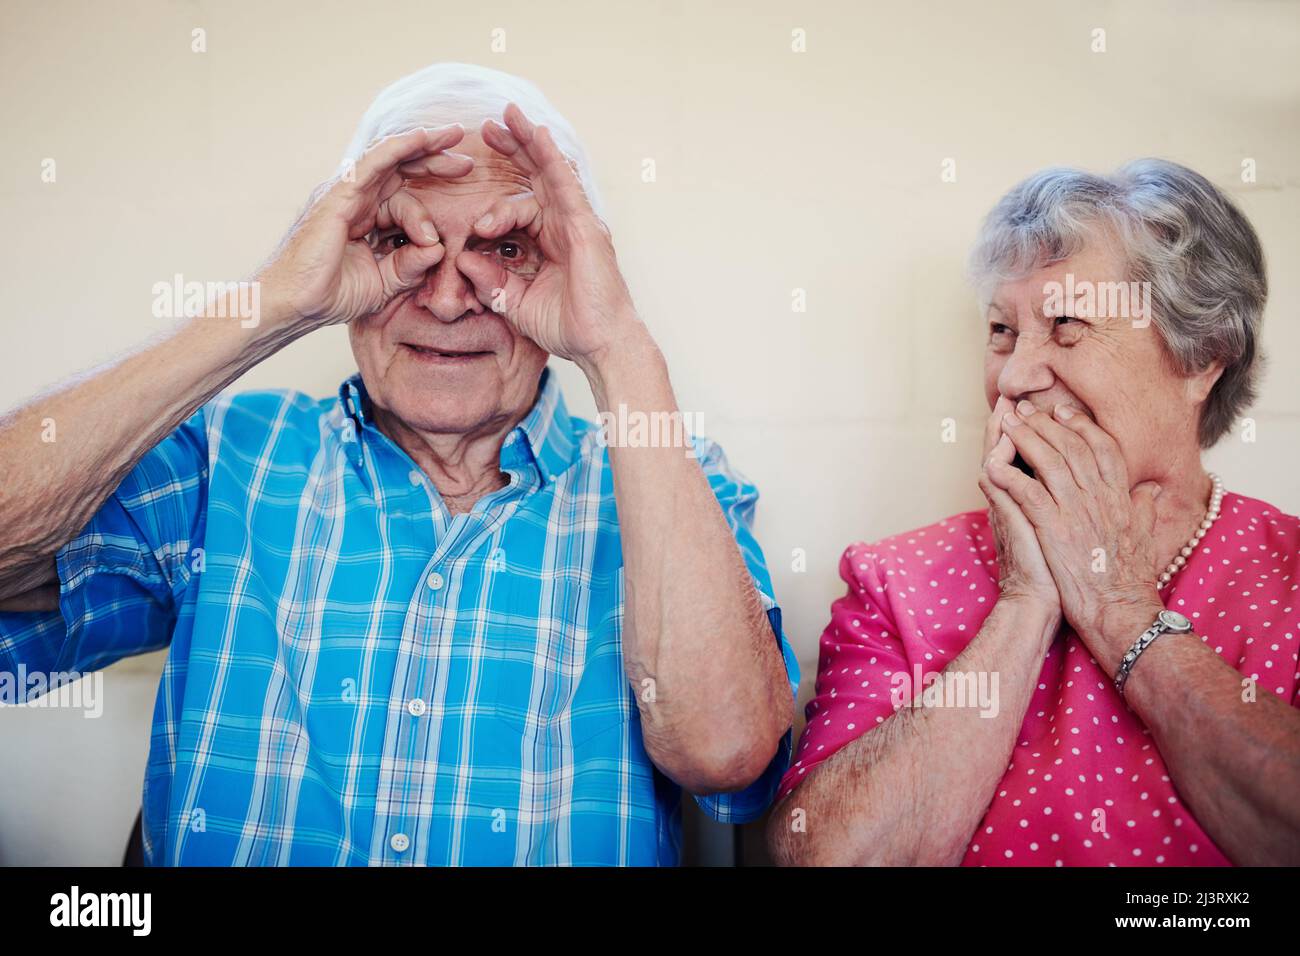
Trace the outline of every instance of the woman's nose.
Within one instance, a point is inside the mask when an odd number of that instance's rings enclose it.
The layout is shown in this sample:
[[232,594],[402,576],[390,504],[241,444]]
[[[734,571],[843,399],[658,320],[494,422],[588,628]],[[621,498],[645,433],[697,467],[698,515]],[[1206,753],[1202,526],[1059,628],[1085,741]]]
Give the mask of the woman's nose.
[[1014,399],[1033,392],[1047,390],[1056,381],[1045,348],[1022,335],[1017,341],[1015,347],[1003,366],[998,377],[998,389],[1001,394]]

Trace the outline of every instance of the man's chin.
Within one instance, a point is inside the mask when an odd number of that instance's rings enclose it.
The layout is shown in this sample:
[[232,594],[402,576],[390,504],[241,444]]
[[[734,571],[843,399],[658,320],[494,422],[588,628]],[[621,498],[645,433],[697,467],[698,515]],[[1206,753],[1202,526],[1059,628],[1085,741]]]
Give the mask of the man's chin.
[[409,397],[395,405],[390,411],[407,427],[429,434],[465,434],[477,429],[492,416],[489,409],[463,395],[455,396],[440,396],[433,393]]
[[497,394],[501,386],[499,378],[485,362],[447,367],[405,368],[400,375],[393,377],[400,389],[401,404],[408,407],[453,408],[459,405],[474,405],[476,396]]

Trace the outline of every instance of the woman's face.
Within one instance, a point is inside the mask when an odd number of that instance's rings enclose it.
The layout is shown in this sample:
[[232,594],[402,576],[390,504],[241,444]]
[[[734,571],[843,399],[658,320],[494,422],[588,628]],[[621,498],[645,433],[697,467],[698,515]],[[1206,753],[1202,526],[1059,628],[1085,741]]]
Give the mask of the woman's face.
[[1066,404],[1087,414],[1116,440],[1126,461],[1131,484],[1162,477],[1172,465],[1184,466],[1188,455],[1199,454],[1197,431],[1199,408],[1218,374],[1217,370],[1186,378],[1178,374],[1157,330],[1143,314],[1140,284],[1130,283],[1124,261],[1106,243],[1094,242],[1072,257],[1043,267],[1023,279],[1005,282],[996,289],[986,312],[985,392],[991,410],[1002,395],[1013,403],[1026,400],[1049,414],[1056,404]]

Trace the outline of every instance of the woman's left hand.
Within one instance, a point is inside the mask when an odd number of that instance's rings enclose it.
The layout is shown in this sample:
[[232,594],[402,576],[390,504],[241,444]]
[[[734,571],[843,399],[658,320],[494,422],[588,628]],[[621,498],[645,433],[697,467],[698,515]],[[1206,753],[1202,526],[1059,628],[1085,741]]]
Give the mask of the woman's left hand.
[[1095,654],[1104,632],[1104,617],[1117,608],[1153,608],[1161,603],[1157,588],[1158,562],[1154,542],[1156,482],[1143,482],[1130,489],[1126,465],[1114,439],[1082,412],[1059,404],[1052,415],[1023,400],[1003,421],[1003,429],[1025,461],[1034,469],[1035,478],[1000,460],[988,471],[992,481],[1011,495],[1034,526],[1044,556],[1058,588],[1064,617]]

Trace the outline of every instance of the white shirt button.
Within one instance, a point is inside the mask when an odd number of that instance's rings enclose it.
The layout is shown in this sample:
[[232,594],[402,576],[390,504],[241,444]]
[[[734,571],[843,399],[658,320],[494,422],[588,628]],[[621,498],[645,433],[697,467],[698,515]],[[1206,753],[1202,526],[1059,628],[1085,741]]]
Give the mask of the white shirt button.
[[419,717],[426,712],[426,704],[424,699],[416,698],[409,701],[407,707],[409,713],[413,716]]
[[402,853],[408,849],[410,844],[409,838],[406,834],[400,833],[394,833],[390,839],[390,846],[392,850],[398,853]]
[[445,579],[439,572],[433,572],[428,575],[426,581],[428,586],[434,590],[439,590],[445,585]]
[[412,485],[418,485],[422,483],[423,475],[421,471],[417,469],[412,469],[408,474],[408,479]]

